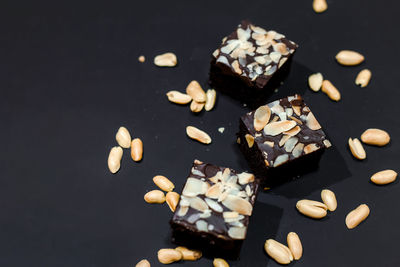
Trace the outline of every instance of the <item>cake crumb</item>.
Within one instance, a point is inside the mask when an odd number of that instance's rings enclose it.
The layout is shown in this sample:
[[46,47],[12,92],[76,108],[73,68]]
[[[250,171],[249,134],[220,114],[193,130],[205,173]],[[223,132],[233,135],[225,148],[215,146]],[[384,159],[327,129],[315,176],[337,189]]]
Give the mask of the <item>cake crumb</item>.
[[218,131],[222,134],[224,132],[225,128],[224,127],[220,127],[219,129],[218,127]]
[[145,62],[145,56],[142,55],[138,57],[138,61],[142,63]]

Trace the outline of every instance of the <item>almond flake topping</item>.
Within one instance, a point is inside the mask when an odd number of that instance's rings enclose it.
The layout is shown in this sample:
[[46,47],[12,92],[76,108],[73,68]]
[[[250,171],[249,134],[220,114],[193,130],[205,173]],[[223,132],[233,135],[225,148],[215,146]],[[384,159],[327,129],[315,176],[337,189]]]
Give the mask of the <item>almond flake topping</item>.
[[246,184],[251,183],[249,182],[254,182],[255,177],[254,176],[254,175],[250,173],[243,172],[237,175],[239,180],[239,184],[243,185]]
[[275,136],[285,131],[288,131],[296,126],[296,122],[292,120],[285,120],[287,121],[282,121],[272,122],[268,124],[264,127],[264,133],[267,135]]
[[271,116],[271,109],[266,105],[258,107],[254,114],[254,127],[256,131],[261,131],[269,121]]
[[304,150],[305,154],[308,154],[313,152],[319,149],[320,148],[316,145],[318,144],[311,143],[313,144],[310,144],[304,147]]
[[233,211],[235,211],[241,214],[249,216],[252,214],[252,210],[253,208],[250,202],[242,198],[232,195],[227,195],[223,201],[222,199],[222,204],[229,209]]
[[310,111],[307,116],[306,121],[306,125],[312,130],[317,130],[321,129],[321,125],[320,125],[311,111]]

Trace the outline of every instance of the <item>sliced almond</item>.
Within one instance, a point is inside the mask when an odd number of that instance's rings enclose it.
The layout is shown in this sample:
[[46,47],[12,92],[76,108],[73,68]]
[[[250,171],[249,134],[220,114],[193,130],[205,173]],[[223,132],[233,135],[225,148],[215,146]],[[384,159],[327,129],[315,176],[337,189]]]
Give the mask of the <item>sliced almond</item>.
[[167,203],[169,207],[172,212],[175,212],[176,207],[178,204],[180,196],[178,193],[174,192],[168,192],[166,195],[166,203]]
[[355,51],[349,50],[342,50],[336,55],[336,59],[341,65],[352,66],[358,65],[364,61],[364,56],[361,54]]
[[302,153],[304,148],[304,144],[302,143],[298,143],[294,148],[292,151],[293,156],[296,158],[298,158]]
[[361,136],[361,138],[362,142],[363,142],[370,145],[383,146],[389,143],[390,141],[390,136],[386,131],[379,129],[374,128],[370,128],[365,131],[364,132]]
[[352,139],[353,138],[349,138],[348,143],[349,147],[351,152],[354,157],[360,160],[362,160],[366,158],[366,153],[360,141],[356,138]]
[[228,234],[231,238],[236,239],[245,239],[246,233],[246,228],[244,227],[230,227],[228,231]]
[[215,211],[220,213],[223,212],[223,207],[217,202],[208,198],[205,198],[205,201],[210,208]]
[[313,3],[313,10],[317,13],[321,13],[327,10],[328,6],[326,0],[314,0]]
[[331,100],[338,101],[341,99],[341,95],[338,89],[328,80],[324,80],[322,84],[322,92],[323,92],[328,95],[328,96]]
[[321,88],[323,80],[323,77],[321,73],[317,73],[310,75],[308,78],[308,82],[309,86],[313,91],[318,92]]
[[298,134],[301,130],[302,129],[298,126],[295,126],[295,127],[288,131],[283,132],[284,135],[294,136]]
[[162,191],[158,190],[152,190],[145,194],[144,199],[147,203],[151,203],[151,204],[155,203],[159,203],[160,204],[165,202],[165,195]]
[[283,135],[278,144],[280,148],[281,147],[282,147],[291,136],[289,135]]
[[174,249],[178,251],[182,254],[182,260],[193,261],[195,261],[201,258],[202,256],[202,252],[197,250],[191,250],[185,247],[181,246],[177,247]]
[[118,131],[117,130],[116,139],[117,143],[123,148],[129,148],[131,145],[131,136],[128,130],[124,127],[120,127]]
[[242,75],[242,71],[239,64],[238,60],[234,60],[231,65],[233,69],[236,73],[240,75],[241,73]]
[[321,125],[319,123],[316,119],[312,112],[309,112],[306,119],[306,125],[312,130],[317,130],[321,129]]
[[190,96],[191,96],[193,100],[199,103],[205,103],[207,99],[206,93],[204,91],[199,83],[195,80],[194,80],[190,82],[186,89],[186,93]]
[[191,126],[187,126],[186,128],[186,132],[189,137],[200,142],[204,144],[209,144],[212,142],[211,138],[208,134],[201,130],[195,127]]
[[381,185],[383,185],[391,183],[395,181],[397,177],[397,172],[393,171],[395,170],[391,170],[387,169],[389,170],[385,170],[378,172],[371,176],[371,181],[376,184]]
[[287,121],[282,121],[272,122],[268,124],[264,127],[264,133],[267,135],[275,136],[285,131],[288,131],[296,126],[296,122],[291,120],[285,120]]
[[292,108],[294,112],[297,116],[300,116],[301,114],[301,108],[302,107],[298,106],[293,105]]
[[337,202],[336,197],[333,191],[326,189],[325,189],[321,191],[321,198],[324,203],[327,207],[329,211],[335,211],[337,207]]
[[369,207],[365,204],[362,204],[348,214],[346,217],[345,222],[348,229],[352,229],[356,227],[369,216],[370,211]]
[[299,260],[302,256],[303,251],[302,244],[298,235],[294,232],[290,232],[287,236],[287,240],[288,246],[293,255],[293,256],[295,260]]
[[142,160],[143,154],[143,143],[140,138],[136,138],[132,140],[131,145],[131,158],[135,161],[137,162]]
[[319,148],[316,144],[312,143],[313,144],[310,144],[304,147],[304,150],[305,154],[308,154],[313,152],[319,149]]
[[151,266],[148,260],[144,259],[142,260],[135,265],[135,267],[151,267]]
[[287,162],[288,160],[289,162],[289,155],[287,154],[284,154],[280,155],[275,159],[274,164],[274,165],[272,166],[277,167]]
[[243,172],[238,174],[237,173],[239,184],[243,185],[247,184],[251,182],[254,182],[255,178],[255,176],[254,175],[250,173]]
[[249,148],[253,147],[254,143],[254,137],[252,135],[248,134],[246,134],[245,137],[246,140]]
[[207,210],[208,210],[208,206],[206,202],[202,199],[198,197],[194,197],[196,198],[191,199],[190,203],[190,207],[199,211],[203,212]]
[[224,259],[220,258],[215,258],[213,261],[213,266],[216,267],[229,267],[229,265]]
[[204,107],[206,111],[208,111],[212,110],[215,104],[216,100],[216,91],[213,89],[208,89],[206,93],[206,102]]
[[290,251],[287,247],[280,243],[272,239],[268,239],[265,243],[264,248],[268,255],[272,258],[277,262],[281,264],[288,264],[292,261],[293,257]]
[[222,199],[222,204],[229,209],[233,211],[235,211],[241,214],[249,216],[252,214],[252,210],[253,208],[249,201],[246,200],[240,197],[232,195],[227,195],[223,201]]
[[169,101],[178,104],[187,104],[191,102],[192,101],[192,97],[186,94],[182,93],[181,92],[172,90],[172,91],[167,92],[167,96]]
[[368,85],[372,75],[371,71],[367,69],[362,69],[364,70],[360,71],[356,78],[355,83],[355,84],[360,86],[362,87],[366,87]]
[[158,175],[153,177],[153,181],[158,187],[164,191],[170,192],[171,191],[175,188],[174,184],[166,177],[161,175]]
[[317,201],[309,200],[303,199],[305,200],[300,200],[296,203],[296,207],[300,213],[309,217],[316,219],[320,219],[326,216],[327,214],[327,206],[323,203]]
[[186,215],[189,209],[189,206],[180,206],[180,207],[177,213],[178,216],[182,217]]
[[261,131],[269,121],[271,116],[271,109],[267,106],[269,105],[263,105],[265,106],[261,106],[255,111],[254,116],[254,127],[256,131]]
[[157,254],[159,262],[165,264],[169,264],[178,261],[180,261],[183,257],[182,253],[180,251],[173,249],[160,249]]
[[111,173],[116,173],[120,168],[120,163],[123,155],[123,151],[121,147],[117,146],[111,149],[108,158],[108,167]]
[[209,188],[207,183],[199,179],[190,177],[187,180],[185,185],[182,191],[182,195],[186,196],[187,197],[196,197],[194,196],[205,194]]
[[210,198],[217,199],[219,198],[223,191],[223,187],[221,183],[216,183],[207,190],[206,195],[206,196]]
[[177,58],[175,54],[170,52],[156,56],[154,59],[154,64],[160,67],[173,67],[177,65]]
[[195,113],[201,112],[201,111],[205,105],[205,103],[200,103],[196,101],[193,100],[190,105],[190,110]]

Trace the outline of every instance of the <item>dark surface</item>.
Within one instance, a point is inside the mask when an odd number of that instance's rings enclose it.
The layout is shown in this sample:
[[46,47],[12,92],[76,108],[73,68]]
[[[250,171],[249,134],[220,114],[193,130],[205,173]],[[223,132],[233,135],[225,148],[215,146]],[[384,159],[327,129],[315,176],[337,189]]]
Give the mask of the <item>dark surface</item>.
[[[1,125],[0,188],[0,266],[134,266],[141,258],[148,258],[153,266],[160,266],[156,259],[157,249],[171,246],[169,224],[171,213],[167,205],[149,205],[144,202],[143,195],[155,187],[151,178],[157,174],[167,175],[179,188],[185,182],[188,167],[195,158],[240,170],[249,169],[235,142],[239,116],[248,110],[233,99],[220,95],[215,110],[195,116],[188,108],[168,103],[165,92],[175,89],[183,91],[191,80],[196,79],[205,85],[208,77],[210,55],[225,34],[246,17],[260,26],[275,28],[279,32],[283,32],[299,45],[289,78],[271,100],[295,93],[302,94],[333,143],[333,147],[323,155],[319,170],[269,192],[259,194],[247,238],[243,245],[240,260],[230,262],[232,266],[279,266],[263,252],[263,243],[268,237],[284,242],[289,231],[296,231],[304,245],[304,257],[292,266],[400,266],[398,250],[400,216],[397,209],[400,192],[400,183],[379,187],[368,182],[371,173],[388,168],[398,171],[400,147],[398,71],[400,36],[395,33],[400,21],[398,14],[400,4],[395,1],[328,1],[329,9],[325,14],[314,14],[310,1],[285,1],[221,1],[152,1],[117,3],[84,2],[63,4],[26,1],[3,1],[0,10],[0,121]],[[125,149],[121,170],[114,176],[108,171],[106,162],[110,148],[116,144],[114,136],[120,125],[126,126],[134,137],[141,137],[144,143],[144,160],[139,163],[133,162]],[[300,215],[294,207],[299,198],[318,199],[322,188],[329,188],[335,192],[339,203],[336,211],[319,222]],[[388,146],[381,148],[366,146],[367,159],[361,162],[352,158],[347,147],[347,138],[358,136],[369,127],[383,128],[391,134],[392,140]],[[341,90],[342,100],[338,103],[332,102],[322,93],[314,93],[306,87],[307,75],[319,70]],[[353,230],[347,230],[344,223],[345,215],[361,203],[367,203],[371,209],[370,218]],[[360,66],[343,68],[335,62],[334,57],[340,49],[354,49],[364,54],[367,60]],[[185,128],[189,123],[207,131],[214,140],[208,147],[186,138]],[[176,52],[180,65],[172,69],[160,69],[152,64],[152,57],[166,51]],[[371,69],[373,77],[368,87],[360,88],[353,84],[359,70],[366,67]],[[211,260],[202,259],[198,262],[183,262],[176,266],[211,266]],[[143,53],[147,58],[146,63],[140,64],[136,58]],[[218,127],[226,127],[223,135],[217,131]]]

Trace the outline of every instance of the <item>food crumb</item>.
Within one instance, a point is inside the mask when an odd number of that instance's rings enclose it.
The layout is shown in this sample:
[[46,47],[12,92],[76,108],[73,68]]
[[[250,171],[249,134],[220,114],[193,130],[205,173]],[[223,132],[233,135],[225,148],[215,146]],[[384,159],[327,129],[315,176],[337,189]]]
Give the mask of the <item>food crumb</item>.
[[222,134],[224,132],[225,128],[224,127],[220,127],[219,129],[218,127],[218,131]]
[[138,61],[142,63],[145,62],[145,56],[142,55],[138,57]]

